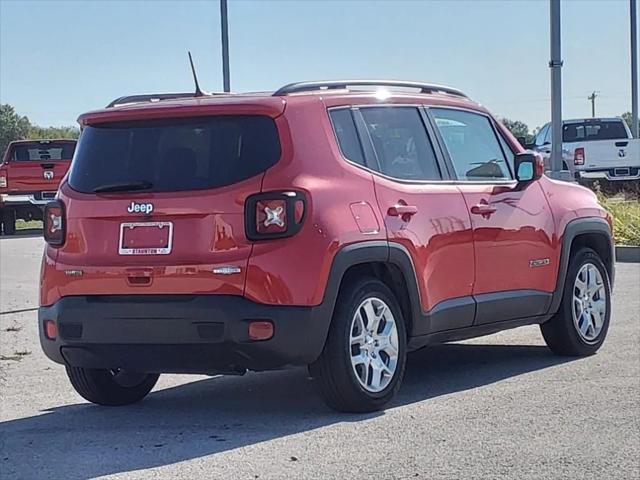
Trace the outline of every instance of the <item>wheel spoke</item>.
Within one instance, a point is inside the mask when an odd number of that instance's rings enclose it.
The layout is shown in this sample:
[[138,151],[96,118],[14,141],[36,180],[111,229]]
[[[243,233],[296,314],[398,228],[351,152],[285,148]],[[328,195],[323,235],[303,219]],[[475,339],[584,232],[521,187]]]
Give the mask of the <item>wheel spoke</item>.
[[371,368],[372,372],[371,379],[371,387],[376,389],[380,389],[382,382],[383,372],[382,363],[378,356],[378,358],[371,362]]
[[392,340],[391,336],[384,336],[386,337],[381,337],[379,343],[378,347],[379,351],[383,351],[390,357],[396,357],[398,354],[398,348]]
[[603,300],[598,300],[593,304],[592,313],[594,321],[594,327],[597,332],[602,328],[604,321],[604,317],[606,309],[606,302]]
[[360,353],[356,355],[352,355],[351,359],[352,363],[354,366],[361,365],[366,365],[368,362],[368,357],[365,356],[361,353]]
[[[356,312],[352,329],[351,346],[356,344],[361,345],[365,342],[364,341],[366,329],[360,312]],[[357,328],[359,332],[357,335],[353,336],[353,327]]]
[[589,315],[587,313],[583,313],[580,317],[580,322],[581,322],[579,326],[580,332],[585,336],[586,336],[588,331],[591,324],[591,320]]
[[604,297],[605,289],[603,284],[597,284],[589,293],[589,298],[592,300],[598,300]]
[[582,302],[580,298],[574,297],[573,301],[574,303],[574,312],[576,316],[576,318],[580,318],[582,316],[583,310],[583,306]]
[[372,331],[373,325],[377,325],[376,316],[373,305],[372,301],[368,301],[362,306],[364,311],[366,319],[366,330]]
[[586,293],[587,289],[587,285],[585,281],[581,278],[581,274],[578,274],[578,276],[575,282],[575,287],[578,291],[578,296],[582,296]]

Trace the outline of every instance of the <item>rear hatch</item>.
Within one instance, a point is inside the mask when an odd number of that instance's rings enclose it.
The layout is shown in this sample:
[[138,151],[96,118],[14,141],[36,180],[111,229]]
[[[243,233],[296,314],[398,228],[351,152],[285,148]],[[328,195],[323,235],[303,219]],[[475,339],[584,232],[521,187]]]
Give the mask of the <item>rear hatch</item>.
[[5,163],[2,168],[7,185],[3,190],[3,193],[20,194],[26,194],[44,192],[55,192],[68,169],[77,143],[73,140],[42,140],[27,143],[23,142],[12,144],[5,158]]
[[219,293],[242,294],[247,262],[251,252],[251,243],[245,238],[244,207],[246,196],[260,192],[264,172],[281,158],[281,149],[275,115],[254,114],[244,113],[197,117],[110,121],[85,126],[67,182],[61,189],[61,199],[66,204],[67,233],[65,245],[59,249],[57,259],[58,271],[82,266],[82,278],[67,279],[60,294],[175,293]]

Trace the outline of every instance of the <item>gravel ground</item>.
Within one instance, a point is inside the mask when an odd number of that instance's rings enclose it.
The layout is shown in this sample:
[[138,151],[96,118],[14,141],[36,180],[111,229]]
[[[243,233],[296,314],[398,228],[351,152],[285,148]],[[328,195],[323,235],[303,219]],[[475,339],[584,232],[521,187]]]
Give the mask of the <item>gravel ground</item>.
[[[273,479],[324,478],[347,479],[462,478],[485,479],[640,479],[640,264],[618,264],[612,324],[606,344],[596,356],[575,360],[555,357],[547,350],[535,325],[460,343],[429,348],[410,355],[406,380],[396,400],[386,411],[367,415],[339,415],[324,407],[304,369],[251,374],[241,377],[163,376],[153,393],[139,405],[116,408],[99,407],[84,402],[70,387],[62,367],[47,361],[37,341],[36,314],[34,310],[0,314],[0,479],[50,479],[123,478],[148,479]],[[0,239],[0,312],[36,308],[41,241],[40,237]]]

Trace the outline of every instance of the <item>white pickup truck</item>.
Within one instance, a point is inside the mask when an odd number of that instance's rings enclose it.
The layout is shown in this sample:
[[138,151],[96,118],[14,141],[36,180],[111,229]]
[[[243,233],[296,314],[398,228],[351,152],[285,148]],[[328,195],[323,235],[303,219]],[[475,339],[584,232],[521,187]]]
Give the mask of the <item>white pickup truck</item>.
[[[623,118],[594,118],[567,120],[563,121],[563,153],[564,169],[571,171],[576,180],[587,180],[629,181],[640,180],[640,139],[633,139],[630,131]],[[551,148],[551,123],[543,126],[535,138],[533,144],[527,146],[542,154],[548,167]]]

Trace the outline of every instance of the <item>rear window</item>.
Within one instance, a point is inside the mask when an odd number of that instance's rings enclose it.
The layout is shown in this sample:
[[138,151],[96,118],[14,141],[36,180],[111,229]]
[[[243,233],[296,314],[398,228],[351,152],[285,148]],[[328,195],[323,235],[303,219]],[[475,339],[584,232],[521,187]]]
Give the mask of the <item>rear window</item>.
[[594,120],[580,123],[571,123],[563,125],[563,142],[573,142],[599,140],[608,140],[627,139],[627,132],[622,121],[606,121]]
[[280,157],[281,152],[277,128],[271,117],[256,115],[224,116],[104,124],[84,127],[69,177],[69,185],[79,192],[141,190],[154,192],[208,189],[232,184],[249,178],[262,172],[276,163]]
[[14,146],[11,156],[11,161],[43,161],[70,160],[73,156],[75,148],[75,143],[44,142],[39,144],[20,144]]

